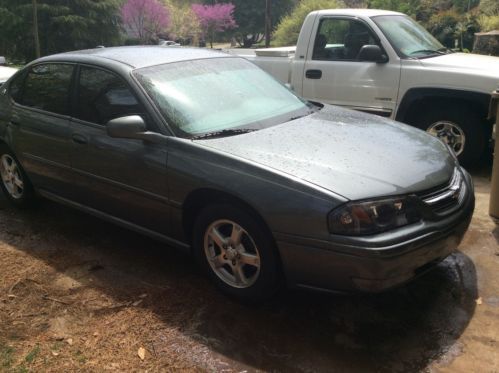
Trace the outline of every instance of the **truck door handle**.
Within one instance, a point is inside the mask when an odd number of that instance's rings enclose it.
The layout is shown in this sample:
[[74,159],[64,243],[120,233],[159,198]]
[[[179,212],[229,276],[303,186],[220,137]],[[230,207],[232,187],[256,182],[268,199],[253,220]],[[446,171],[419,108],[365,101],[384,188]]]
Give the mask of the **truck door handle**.
[[311,69],[306,71],[306,78],[313,79],[320,79],[322,76],[322,71],[320,70]]
[[84,136],[77,134],[73,134],[72,137],[73,142],[77,143],[78,144],[87,144],[87,140]]

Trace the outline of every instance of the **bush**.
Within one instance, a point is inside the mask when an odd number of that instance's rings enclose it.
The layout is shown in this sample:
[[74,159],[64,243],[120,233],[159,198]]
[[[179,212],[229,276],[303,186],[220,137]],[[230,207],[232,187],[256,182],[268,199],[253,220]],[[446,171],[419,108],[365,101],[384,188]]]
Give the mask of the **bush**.
[[460,15],[456,11],[452,10],[448,10],[433,15],[430,19],[426,26],[432,35],[436,37],[441,43],[447,47],[452,48],[454,47],[455,33],[456,27],[460,20]]
[[316,10],[327,9],[344,8],[345,6],[342,0],[301,0],[292,11],[291,13],[283,18],[278,25],[274,33],[274,44],[278,46],[295,45],[298,39],[299,33],[304,20],[309,13]]
[[444,45],[449,48],[453,48],[456,39],[458,42],[458,46],[461,50],[466,49],[472,49],[474,36],[474,33],[479,31],[480,27],[478,24],[478,20],[474,12],[471,12],[467,14],[460,14],[454,9],[448,10],[432,15],[426,26],[430,33],[434,36]]
[[486,32],[495,30],[499,30],[499,15],[493,16],[495,15],[489,16],[483,15],[479,17],[478,22],[480,26],[482,32]]

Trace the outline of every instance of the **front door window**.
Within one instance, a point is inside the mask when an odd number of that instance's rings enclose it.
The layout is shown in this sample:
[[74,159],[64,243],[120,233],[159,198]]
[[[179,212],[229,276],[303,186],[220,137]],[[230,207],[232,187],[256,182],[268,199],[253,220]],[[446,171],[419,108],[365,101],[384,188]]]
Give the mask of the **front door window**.
[[321,60],[340,61],[344,60],[353,61],[358,61],[358,56],[361,49],[364,45],[379,45],[369,28],[362,22],[356,20],[344,19],[325,18],[320,21],[319,28],[315,39],[312,59],[317,60]]

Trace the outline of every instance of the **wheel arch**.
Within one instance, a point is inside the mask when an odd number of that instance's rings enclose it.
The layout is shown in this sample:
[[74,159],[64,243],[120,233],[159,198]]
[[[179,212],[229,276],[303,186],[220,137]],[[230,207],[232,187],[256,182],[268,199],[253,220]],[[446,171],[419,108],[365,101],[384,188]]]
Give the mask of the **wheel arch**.
[[224,203],[228,203],[240,207],[250,214],[262,227],[272,240],[276,248],[275,241],[269,226],[268,224],[262,216],[250,203],[239,197],[226,192],[211,188],[202,188],[191,191],[184,200],[182,207],[182,226],[185,237],[191,244],[192,241],[193,227],[197,216],[202,209],[211,204]]
[[413,124],[417,118],[420,106],[431,100],[433,104],[441,103],[453,105],[457,103],[470,105],[475,111],[476,109],[485,122],[487,116],[491,95],[485,93],[451,89],[443,88],[414,88],[408,90],[401,101],[395,119],[405,123]]

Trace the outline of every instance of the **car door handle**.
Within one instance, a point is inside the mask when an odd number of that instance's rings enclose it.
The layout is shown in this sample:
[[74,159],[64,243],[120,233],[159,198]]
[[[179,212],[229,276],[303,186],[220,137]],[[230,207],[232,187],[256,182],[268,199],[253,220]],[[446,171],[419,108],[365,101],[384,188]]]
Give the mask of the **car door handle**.
[[306,71],[306,78],[313,79],[320,79],[322,76],[322,71],[320,70],[311,69]]
[[73,134],[72,137],[73,142],[77,143],[78,144],[87,144],[87,140],[84,136],[77,134]]

